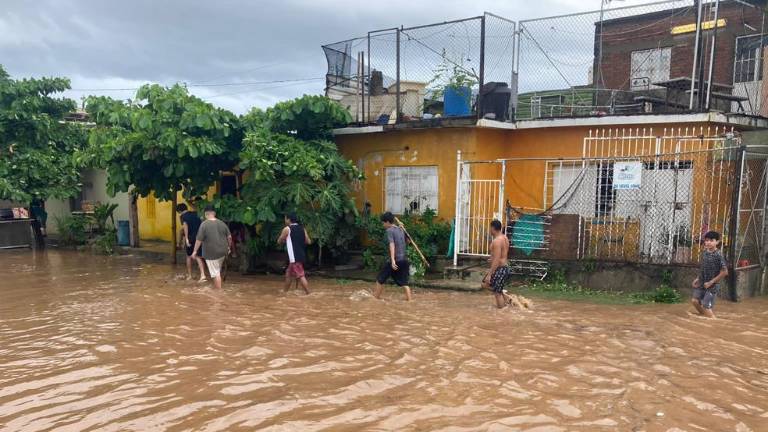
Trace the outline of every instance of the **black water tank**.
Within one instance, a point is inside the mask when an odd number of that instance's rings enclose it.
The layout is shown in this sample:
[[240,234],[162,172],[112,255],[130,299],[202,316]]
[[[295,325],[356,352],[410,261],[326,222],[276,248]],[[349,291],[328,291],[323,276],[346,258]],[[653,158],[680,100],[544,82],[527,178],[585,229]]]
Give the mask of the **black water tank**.
[[495,120],[500,121],[507,121],[509,118],[509,108],[512,92],[507,83],[503,82],[490,82],[483,85],[480,91],[482,98],[481,118],[485,118],[486,114],[491,113],[495,115]]

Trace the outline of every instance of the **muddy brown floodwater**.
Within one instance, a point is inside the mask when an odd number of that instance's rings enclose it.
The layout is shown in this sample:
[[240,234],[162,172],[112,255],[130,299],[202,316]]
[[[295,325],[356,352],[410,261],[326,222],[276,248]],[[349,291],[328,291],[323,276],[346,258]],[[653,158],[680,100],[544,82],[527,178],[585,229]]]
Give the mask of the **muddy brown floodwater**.
[[181,270],[128,257],[110,258],[54,251],[35,254],[27,251],[1,253],[3,273],[0,283],[0,431],[222,431],[245,430],[295,431],[424,430],[457,431],[764,431],[768,430],[768,302],[763,299],[736,304],[721,302],[717,307],[720,320],[710,321],[687,315],[685,306],[608,306],[537,300],[532,312],[493,309],[490,295],[416,289],[414,304],[403,303],[400,292],[389,288],[383,302],[371,299],[364,284],[312,279],[313,295],[280,294],[280,278],[232,277],[220,293],[176,278]]

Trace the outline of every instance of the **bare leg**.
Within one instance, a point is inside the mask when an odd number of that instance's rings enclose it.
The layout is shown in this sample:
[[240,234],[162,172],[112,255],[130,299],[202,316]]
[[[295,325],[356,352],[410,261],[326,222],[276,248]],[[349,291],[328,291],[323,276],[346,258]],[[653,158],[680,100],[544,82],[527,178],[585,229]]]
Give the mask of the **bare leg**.
[[206,280],[205,269],[204,262],[202,258],[201,257],[197,257],[196,262],[197,260],[198,268],[199,266],[200,276],[199,281],[201,282]]
[[288,272],[285,275],[285,279],[284,292],[288,292],[290,290],[291,286],[293,283],[293,279]]
[[373,294],[374,297],[380,300],[383,289],[383,285],[381,284],[377,281],[375,287]]
[[412,301],[412,294],[411,290],[409,286],[404,286],[403,289],[404,287],[406,301]]
[[507,302],[502,293],[494,293],[494,295],[496,302],[497,307],[500,309],[504,308],[507,304]]
[[298,283],[300,283],[306,295],[310,294],[310,292],[308,286],[308,282],[306,278],[307,277],[300,277],[302,278],[298,279]]
[[191,256],[187,256],[186,259],[187,279],[187,280],[191,280],[192,278],[192,258]]
[[221,290],[222,288],[222,277],[223,276],[219,275],[214,278],[214,285],[216,289]]
[[715,317],[715,316],[712,309],[706,309],[705,307],[703,315],[707,317],[707,318],[711,318],[714,319]]
[[705,309],[704,309],[699,300],[694,298],[691,301],[692,304],[700,315],[706,315]]

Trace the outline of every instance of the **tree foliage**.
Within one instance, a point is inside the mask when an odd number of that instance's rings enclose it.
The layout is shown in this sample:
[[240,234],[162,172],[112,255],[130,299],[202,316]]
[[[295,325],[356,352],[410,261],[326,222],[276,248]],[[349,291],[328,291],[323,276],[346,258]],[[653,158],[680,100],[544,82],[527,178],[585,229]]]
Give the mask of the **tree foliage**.
[[326,97],[315,95],[306,95],[293,100],[278,103],[265,111],[264,117],[267,128],[276,133],[293,134],[298,138],[303,140],[324,139],[330,139],[332,130],[346,125],[352,120],[349,112],[337,103]]
[[108,193],[113,194],[120,191],[126,192],[132,184],[140,195],[146,196],[152,191],[159,200],[171,200],[176,191],[183,190],[188,197],[202,195],[219,176],[221,170],[231,169],[236,164],[242,136],[237,117],[228,111],[213,106],[188,93],[187,88],[178,85],[168,88],[157,85],[144,85],[136,92],[136,101],[119,101],[106,97],[92,97],[87,100],[87,109],[98,126],[91,132],[90,143],[95,152],[95,163],[108,172]]
[[64,199],[76,195],[80,189],[80,172],[86,160],[83,152],[86,141],[86,133],[82,125],[64,122],[64,115],[75,110],[75,102],[66,98],[59,98],[54,95],[70,88],[69,80],[62,78],[48,78],[13,80],[0,65],[0,198],[29,203],[34,198],[44,199],[53,198]]
[[284,212],[295,212],[317,240],[328,246],[338,230],[340,219],[350,219],[349,223],[354,222],[355,206],[349,195],[351,182],[359,178],[359,172],[351,162],[342,158],[333,142],[322,140],[303,141],[292,136],[274,133],[263,128],[246,135],[240,158],[240,167],[246,174],[240,200],[230,198],[218,203],[225,216],[248,225],[256,225],[260,227],[262,246],[266,247],[272,243],[283,223]]
[[[350,161],[343,158],[333,142],[323,138],[330,136],[330,128],[336,126],[339,115],[336,104],[324,97],[306,96],[298,99],[280,103],[264,112],[255,109],[242,118],[246,133],[238,167],[246,174],[239,200],[231,197],[218,200],[216,204],[222,217],[245,224],[258,227],[259,234],[256,238],[256,250],[263,250],[273,244],[278,232],[282,228],[284,212],[295,212],[318,242],[333,248],[337,240],[350,239],[345,227],[353,227],[356,213],[354,202],[349,195],[352,182],[361,179],[360,173]],[[285,112],[293,113],[289,120],[280,120]],[[314,111],[307,107],[314,104]]]

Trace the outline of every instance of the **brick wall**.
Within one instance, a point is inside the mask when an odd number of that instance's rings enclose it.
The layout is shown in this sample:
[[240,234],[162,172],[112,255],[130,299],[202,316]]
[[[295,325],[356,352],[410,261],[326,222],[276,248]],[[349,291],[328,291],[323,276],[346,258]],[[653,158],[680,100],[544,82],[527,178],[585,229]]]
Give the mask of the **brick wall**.
[[[604,88],[630,90],[631,56],[632,51],[667,47],[671,47],[670,79],[691,76],[695,37],[695,32],[676,35],[671,35],[671,28],[675,26],[696,23],[696,10],[692,8],[681,8],[673,11],[668,11],[607,21],[602,25],[602,82],[600,86]],[[719,18],[726,19],[726,26],[717,29],[717,38],[714,73],[714,82],[732,85],[736,37],[760,32],[762,21],[762,10],[725,0],[720,7]],[[600,26],[596,24],[595,58],[597,58]],[[705,75],[708,71],[709,59],[709,49],[707,45],[705,56]],[[711,30],[701,33],[708,40],[711,34]],[[593,74],[599,82],[600,73]],[[747,25],[758,30],[750,30]]]

